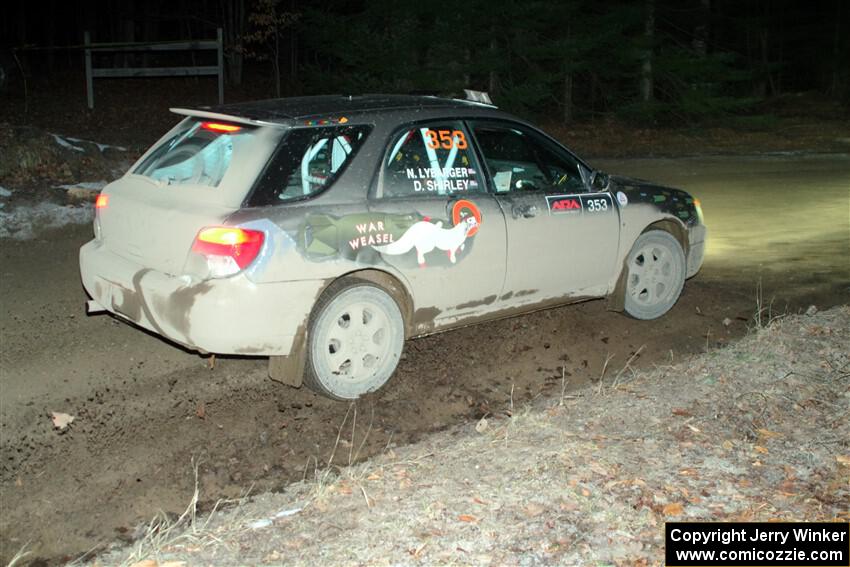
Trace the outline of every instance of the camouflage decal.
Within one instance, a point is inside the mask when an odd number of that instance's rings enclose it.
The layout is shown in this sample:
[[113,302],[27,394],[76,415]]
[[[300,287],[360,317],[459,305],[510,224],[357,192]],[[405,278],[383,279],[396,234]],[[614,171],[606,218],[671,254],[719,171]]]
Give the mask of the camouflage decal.
[[618,177],[612,179],[614,187],[612,187],[612,191],[618,191],[627,195],[628,202],[636,204],[641,203],[651,204],[661,211],[677,217],[689,226],[695,225],[699,222],[693,198],[686,192],[676,189],[659,186],[638,180]]

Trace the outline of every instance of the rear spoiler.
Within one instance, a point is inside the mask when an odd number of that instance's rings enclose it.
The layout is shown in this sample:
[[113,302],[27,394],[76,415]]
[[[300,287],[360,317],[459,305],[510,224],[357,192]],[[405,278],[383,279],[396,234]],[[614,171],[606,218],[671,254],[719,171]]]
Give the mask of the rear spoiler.
[[268,122],[251,119],[239,116],[207,111],[198,109],[180,108],[170,108],[169,110],[175,114],[206,119],[223,121],[255,126],[285,126],[278,122]]

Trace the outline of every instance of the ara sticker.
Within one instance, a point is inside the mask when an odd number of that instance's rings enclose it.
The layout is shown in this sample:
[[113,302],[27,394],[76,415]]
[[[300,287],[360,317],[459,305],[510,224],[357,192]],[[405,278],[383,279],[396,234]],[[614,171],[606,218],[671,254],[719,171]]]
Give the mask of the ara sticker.
[[627,195],[623,192],[622,191],[618,191],[616,195],[618,203],[622,206],[625,207],[628,203],[628,199]]
[[611,195],[607,193],[598,193],[596,194],[564,195],[546,196],[547,203],[550,213],[554,215],[570,214],[599,213],[606,213],[612,208],[613,202]]
[[582,209],[581,200],[579,196],[547,196],[546,198],[549,209],[552,214],[580,214]]

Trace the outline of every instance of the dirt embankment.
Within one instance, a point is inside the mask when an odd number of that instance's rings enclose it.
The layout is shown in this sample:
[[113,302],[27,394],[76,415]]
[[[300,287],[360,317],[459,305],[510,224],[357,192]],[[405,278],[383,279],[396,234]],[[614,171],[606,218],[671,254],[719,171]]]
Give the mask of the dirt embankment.
[[[629,365],[610,367],[602,382],[568,394],[566,377],[563,394],[523,406],[502,405],[476,423],[459,426],[353,466],[309,472],[308,479],[281,492],[241,500],[209,516],[195,517],[192,507],[177,521],[159,520],[134,547],[115,550],[98,558],[95,564],[183,561],[188,565],[286,564],[290,565],[589,564],[644,565],[662,562],[664,521],[834,521],[850,519],[850,350],[850,306],[813,314],[778,319],[731,346],[645,372],[634,372]],[[354,426],[356,408],[352,406],[340,426],[336,452],[353,457],[370,432]]]

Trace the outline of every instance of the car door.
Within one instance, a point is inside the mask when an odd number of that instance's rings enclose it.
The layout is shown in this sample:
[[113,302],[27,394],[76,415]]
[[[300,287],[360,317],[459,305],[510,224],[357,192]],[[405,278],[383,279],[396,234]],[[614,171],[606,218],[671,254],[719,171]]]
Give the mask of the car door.
[[616,202],[607,191],[589,191],[587,180],[591,171],[563,148],[538,132],[521,124],[503,121],[473,121],[471,125],[473,135],[484,161],[489,183],[506,219],[508,252],[506,280],[502,295],[513,296],[517,304],[559,298],[605,295],[614,268],[619,239],[619,212]]
[[[392,135],[382,162],[378,182],[370,202],[371,217],[384,219],[384,242],[374,247],[386,263],[402,274],[409,283],[417,310],[417,332],[424,332],[457,323],[465,318],[485,313],[496,308],[497,298],[505,278],[506,248],[505,222],[499,205],[493,196],[487,193],[482,173],[463,124],[456,121],[435,121],[407,125]],[[367,243],[370,227],[364,227],[364,237]]]

